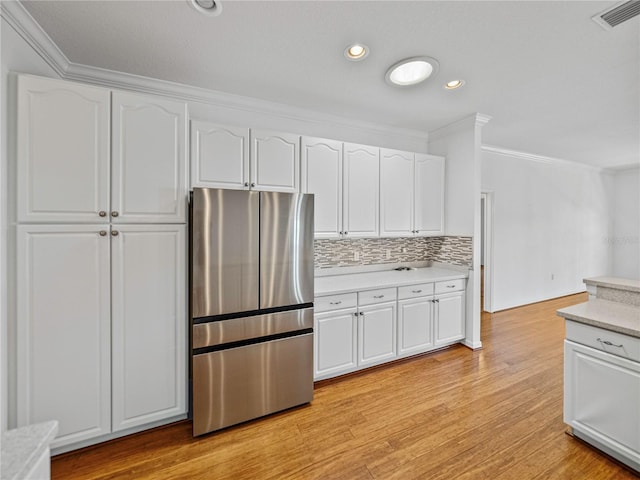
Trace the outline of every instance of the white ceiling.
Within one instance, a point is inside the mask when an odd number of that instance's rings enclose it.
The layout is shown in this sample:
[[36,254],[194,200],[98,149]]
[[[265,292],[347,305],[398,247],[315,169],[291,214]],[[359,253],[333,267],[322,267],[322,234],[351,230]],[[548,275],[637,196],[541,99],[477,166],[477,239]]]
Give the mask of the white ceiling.
[[[494,118],[483,130],[483,144],[605,167],[618,167],[640,162],[640,16],[607,32],[590,19],[616,1],[250,1],[222,0],[222,15],[210,18],[197,12],[183,0],[147,1],[47,1],[22,2],[71,62],[146,76],[290,105],[377,124],[427,132],[479,111]],[[433,56],[441,63],[438,75],[422,85],[402,89],[385,84],[385,69],[402,58],[421,55]],[[371,54],[362,62],[348,62],[342,54],[345,47],[356,40],[370,46]],[[441,86],[448,80],[461,77],[468,83],[458,91],[445,91]]]

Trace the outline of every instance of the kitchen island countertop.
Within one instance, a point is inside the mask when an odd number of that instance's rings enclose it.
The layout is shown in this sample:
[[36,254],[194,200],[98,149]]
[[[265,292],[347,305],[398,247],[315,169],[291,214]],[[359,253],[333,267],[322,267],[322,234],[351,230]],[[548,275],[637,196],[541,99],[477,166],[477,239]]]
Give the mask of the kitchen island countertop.
[[392,287],[467,278],[469,272],[461,270],[439,266],[433,266],[404,271],[397,271],[393,269],[359,273],[341,274],[315,277],[315,296],[320,296],[354,292],[388,287]]
[[566,319],[620,333],[640,338],[640,307],[607,300],[597,299],[593,299],[586,302],[558,310],[557,314]]

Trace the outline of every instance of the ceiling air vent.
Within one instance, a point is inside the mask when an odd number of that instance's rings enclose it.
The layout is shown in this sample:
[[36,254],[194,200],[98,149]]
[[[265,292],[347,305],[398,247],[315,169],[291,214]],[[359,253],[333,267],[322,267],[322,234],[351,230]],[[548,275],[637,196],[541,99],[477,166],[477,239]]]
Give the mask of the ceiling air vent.
[[593,20],[605,29],[608,30],[640,14],[640,0],[631,0],[616,4],[613,8],[608,9],[592,17]]

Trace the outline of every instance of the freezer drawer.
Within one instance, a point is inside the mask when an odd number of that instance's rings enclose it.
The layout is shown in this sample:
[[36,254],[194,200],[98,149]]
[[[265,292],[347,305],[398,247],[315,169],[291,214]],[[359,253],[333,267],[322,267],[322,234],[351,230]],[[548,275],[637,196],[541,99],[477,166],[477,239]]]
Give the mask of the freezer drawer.
[[197,355],[193,356],[193,435],[197,436],[216,430],[298,405],[310,402],[313,398],[313,334],[311,333],[281,339]]

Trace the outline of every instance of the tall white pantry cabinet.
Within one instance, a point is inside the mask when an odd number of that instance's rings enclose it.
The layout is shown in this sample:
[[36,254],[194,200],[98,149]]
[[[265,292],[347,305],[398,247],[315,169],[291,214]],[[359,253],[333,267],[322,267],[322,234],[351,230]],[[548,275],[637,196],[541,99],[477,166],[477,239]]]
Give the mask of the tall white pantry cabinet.
[[143,425],[156,425],[187,414],[186,363],[187,289],[186,206],[187,180],[186,143],[186,103],[21,74],[17,77],[17,235],[16,252],[17,426],[58,419],[60,432],[51,446],[55,449],[91,443]]

